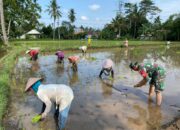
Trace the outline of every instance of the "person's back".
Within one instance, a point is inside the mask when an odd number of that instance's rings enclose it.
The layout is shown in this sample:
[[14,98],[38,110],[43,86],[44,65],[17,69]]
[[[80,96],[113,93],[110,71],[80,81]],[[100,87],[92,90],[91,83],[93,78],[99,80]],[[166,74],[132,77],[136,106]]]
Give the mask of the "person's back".
[[64,52],[60,51],[58,51],[55,53],[58,57],[59,58],[64,58]]
[[41,84],[39,87],[37,94],[39,97],[44,98],[45,98],[45,97],[50,99],[51,101],[55,101],[58,105],[62,99],[67,101],[67,103],[70,103],[72,100],[74,96],[73,97],[73,92],[71,88],[69,86],[62,84],[45,84],[47,85]]
[[39,53],[39,50],[30,50],[29,55],[32,56],[33,56]]
[[153,71],[161,72],[161,75],[165,75],[165,69],[161,66],[155,63],[143,63],[138,66],[140,67],[139,70],[140,74],[142,74],[144,72],[148,73],[148,76],[151,77],[153,76],[151,75],[155,72]]

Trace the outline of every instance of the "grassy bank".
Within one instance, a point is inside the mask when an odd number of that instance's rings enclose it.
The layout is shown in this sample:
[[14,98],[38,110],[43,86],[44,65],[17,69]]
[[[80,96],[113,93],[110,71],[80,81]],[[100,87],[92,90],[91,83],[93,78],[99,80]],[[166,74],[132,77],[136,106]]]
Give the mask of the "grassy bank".
[[[11,86],[10,82],[11,78],[11,73],[15,63],[16,59],[19,55],[24,55],[25,50],[26,50],[31,47],[40,47],[42,52],[49,51],[55,51],[59,49],[63,50],[68,49],[77,49],[80,47],[78,46],[87,45],[87,41],[81,40],[63,40],[59,41],[45,40],[39,40],[37,41],[11,41],[10,44],[11,47],[9,48],[7,53],[0,59],[0,120],[2,119],[3,115],[6,110],[8,102],[8,97],[10,90],[10,86]],[[93,40],[91,46],[91,48],[103,48],[116,47],[120,47],[122,44],[123,46],[123,41],[103,41]],[[161,45],[165,45],[165,42],[153,41],[129,41],[129,45],[131,46],[148,45],[152,45],[156,46]],[[173,44],[175,43],[180,44],[180,42],[174,42]]]
[[[80,47],[78,46],[87,45],[87,41],[83,40],[60,40],[62,41],[54,40],[56,41],[48,40],[39,40],[37,41],[12,41],[11,44],[17,46],[22,46],[27,49],[29,47],[40,47],[41,49],[41,51],[54,51],[60,49],[64,50],[65,49],[77,49]],[[93,40],[91,46],[91,48],[100,48],[115,47],[119,47],[123,45],[123,41],[105,41]],[[163,41],[129,41],[129,46],[149,45],[165,45],[165,42]],[[176,44],[180,44],[180,42],[173,42]]]
[[[22,49],[23,48],[15,47],[7,51],[7,54],[0,59],[0,121],[1,121],[3,116],[6,110],[8,102],[8,98],[10,91],[10,80],[12,69],[13,69],[16,58],[20,53]],[[0,124],[1,123],[3,122],[0,122]]]

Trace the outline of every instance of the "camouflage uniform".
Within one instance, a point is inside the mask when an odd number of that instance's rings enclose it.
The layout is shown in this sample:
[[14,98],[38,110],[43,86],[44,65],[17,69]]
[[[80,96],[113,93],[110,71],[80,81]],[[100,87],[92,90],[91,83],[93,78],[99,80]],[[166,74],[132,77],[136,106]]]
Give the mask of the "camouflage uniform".
[[151,84],[149,85],[154,85],[155,87],[155,91],[163,91],[164,89],[164,85],[165,73],[165,69],[162,67],[156,64],[148,63],[146,63],[138,65],[138,70],[142,77],[146,79],[148,82],[149,78],[151,78],[149,83]]

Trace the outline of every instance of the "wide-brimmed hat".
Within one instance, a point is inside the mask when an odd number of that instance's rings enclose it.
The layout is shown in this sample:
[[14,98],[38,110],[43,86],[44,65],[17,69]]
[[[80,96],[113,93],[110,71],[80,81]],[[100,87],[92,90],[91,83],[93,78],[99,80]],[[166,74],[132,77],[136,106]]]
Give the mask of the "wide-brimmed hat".
[[27,50],[26,53],[27,54],[31,51],[29,50]]
[[103,63],[102,67],[105,68],[109,68],[113,67],[113,61],[110,59],[106,59]]
[[43,80],[43,78],[29,78],[27,84],[26,85],[25,92],[35,83],[40,80]]

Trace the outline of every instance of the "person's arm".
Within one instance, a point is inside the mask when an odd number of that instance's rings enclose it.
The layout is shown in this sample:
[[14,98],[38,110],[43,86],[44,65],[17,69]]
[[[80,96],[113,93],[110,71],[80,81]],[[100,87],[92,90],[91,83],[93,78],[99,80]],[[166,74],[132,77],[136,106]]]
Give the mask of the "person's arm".
[[44,102],[46,107],[45,108],[44,112],[41,114],[43,116],[41,117],[42,119],[46,117],[49,112],[50,112],[52,104],[50,100],[47,96],[43,95],[43,93],[39,93],[38,96],[42,102]]
[[140,75],[144,78],[142,80],[135,85],[133,86],[136,87],[141,87],[147,83],[148,79],[148,73],[143,69],[139,71]]
[[104,71],[104,69],[101,69],[99,76],[100,79]]
[[143,78],[142,80],[135,85],[133,86],[136,87],[141,87],[147,83],[147,79]]

